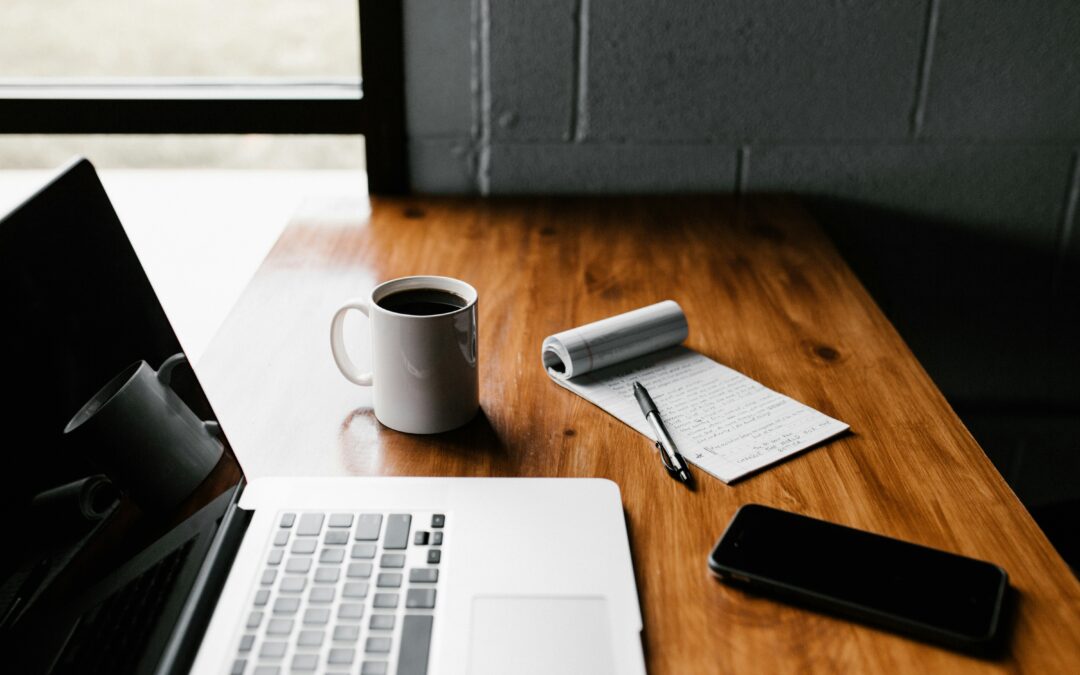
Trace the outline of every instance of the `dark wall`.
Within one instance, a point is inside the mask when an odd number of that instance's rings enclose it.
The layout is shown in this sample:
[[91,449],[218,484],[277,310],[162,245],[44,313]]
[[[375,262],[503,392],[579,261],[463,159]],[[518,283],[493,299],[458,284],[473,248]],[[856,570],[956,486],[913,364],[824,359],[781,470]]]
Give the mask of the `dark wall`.
[[1080,402],[1072,313],[1080,235],[1076,232],[1080,125],[1080,3],[1069,1],[918,0],[913,2],[766,0],[407,0],[406,11],[409,130],[414,183],[426,192],[794,192],[812,198],[849,257],[948,394],[962,402]]

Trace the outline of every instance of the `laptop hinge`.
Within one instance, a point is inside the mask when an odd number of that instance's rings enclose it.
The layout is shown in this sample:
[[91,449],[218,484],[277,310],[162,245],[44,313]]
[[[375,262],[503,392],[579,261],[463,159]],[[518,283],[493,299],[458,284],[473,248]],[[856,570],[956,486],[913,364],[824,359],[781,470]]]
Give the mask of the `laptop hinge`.
[[168,675],[187,672],[197,652],[201,640],[253,513],[240,508],[238,502],[246,482],[242,482],[236,488],[189,594],[155,671],[159,675]]

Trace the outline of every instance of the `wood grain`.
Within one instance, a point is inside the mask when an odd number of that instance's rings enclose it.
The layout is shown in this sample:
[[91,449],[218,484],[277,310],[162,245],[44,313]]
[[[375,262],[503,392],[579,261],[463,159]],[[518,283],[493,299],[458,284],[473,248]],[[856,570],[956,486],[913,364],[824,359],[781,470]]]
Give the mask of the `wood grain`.
[[[373,200],[370,215],[351,222],[294,222],[288,227],[199,365],[200,376],[248,476],[295,475],[595,476],[613,479],[622,490],[645,625],[644,642],[651,673],[774,672],[1065,672],[1080,662],[1080,586],[919,364],[820,230],[796,203],[783,199],[655,198],[489,200],[402,198]],[[548,379],[540,365],[540,343],[550,333],[668,298],[681,303],[691,324],[688,346],[851,425],[852,433],[728,487],[698,471],[699,489],[689,493],[663,472],[646,439]],[[1015,624],[1004,657],[979,659],[756,597],[716,582],[706,571],[705,558],[731,515],[746,502],[763,503],[995,562],[1008,570],[1018,598]],[[329,356],[329,316],[346,298],[364,293],[378,281],[411,274],[441,274],[462,278],[478,288],[482,414],[460,431],[429,437],[403,435],[380,426],[370,411],[370,394],[341,378]]]

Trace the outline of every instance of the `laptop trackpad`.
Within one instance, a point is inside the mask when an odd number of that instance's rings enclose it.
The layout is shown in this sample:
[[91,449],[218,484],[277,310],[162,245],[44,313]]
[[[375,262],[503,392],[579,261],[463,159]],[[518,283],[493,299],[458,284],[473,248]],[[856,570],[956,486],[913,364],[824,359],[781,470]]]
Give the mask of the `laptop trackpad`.
[[504,675],[509,672],[518,675],[582,674],[605,675],[614,674],[607,602],[603,597],[480,597],[474,598],[469,657],[469,675]]

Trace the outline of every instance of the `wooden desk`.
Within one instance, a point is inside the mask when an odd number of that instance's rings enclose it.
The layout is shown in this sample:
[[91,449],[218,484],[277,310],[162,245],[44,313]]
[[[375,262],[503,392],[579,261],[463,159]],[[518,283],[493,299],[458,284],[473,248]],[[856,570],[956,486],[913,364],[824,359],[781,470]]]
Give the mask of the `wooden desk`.
[[[353,221],[291,223],[228,319],[199,366],[208,393],[249,476],[334,474],[508,476],[594,476],[612,479],[622,488],[645,626],[643,637],[651,673],[843,671],[852,672],[1068,671],[1080,663],[1080,586],[894,330],[816,225],[799,206],[783,199],[737,203],[723,198],[570,200],[561,199],[497,200],[408,198],[372,200],[371,216]],[[549,380],[540,366],[540,341],[553,332],[667,298],[680,301],[690,321],[690,346],[772,387],[850,424],[854,433],[728,487],[698,471],[700,489],[691,494],[665,474],[645,438]],[[704,560],[729,517],[743,502],[765,503],[998,563],[1008,571],[1020,597],[1007,657],[984,661],[748,595],[710,579]],[[370,393],[343,380],[329,357],[330,314],[342,301],[385,279],[417,273],[450,275],[470,281],[479,291],[482,415],[459,431],[431,437],[408,436],[380,427],[370,411]]]

